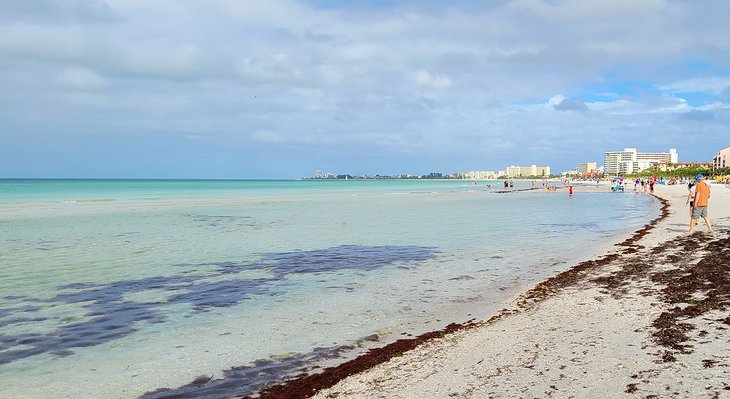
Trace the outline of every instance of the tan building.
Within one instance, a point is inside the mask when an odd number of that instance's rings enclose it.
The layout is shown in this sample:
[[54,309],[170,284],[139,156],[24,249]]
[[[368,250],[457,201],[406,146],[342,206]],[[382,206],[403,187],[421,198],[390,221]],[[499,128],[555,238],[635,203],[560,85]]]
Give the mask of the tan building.
[[586,175],[586,174],[595,172],[598,170],[597,163],[595,162],[589,162],[587,163],[582,163],[578,165],[577,169],[578,175]]
[[506,171],[506,175],[508,178],[512,178],[534,176],[541,176],[548,177],[550,174],[550,166],[540,166],[532,165],[530,166],[511,166],[507,167]]
[[713,159],[713,169],[722,168],[730,168],[730,147],[728,147],[719,151]]
[[655,166],[657,170],[664,172],[668,171],[672,171],[683,168],[694,167],[701,167],[708,168],[712,167],[712,163],[706,162],[705,163],[699,162],[679,162],[675,163],[660,163]]

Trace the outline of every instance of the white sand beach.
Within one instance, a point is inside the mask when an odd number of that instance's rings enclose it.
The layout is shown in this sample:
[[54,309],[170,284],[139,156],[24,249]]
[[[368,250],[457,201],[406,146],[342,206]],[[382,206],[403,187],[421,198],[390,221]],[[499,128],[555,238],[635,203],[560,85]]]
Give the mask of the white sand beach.
[[[517,398],[551,397],[568,398],[730,397],[730,298],[727,284],[730,273],[730,188],[714,184],[708,210],[717,233],[688,235],[689,211],[685,204],[686,186],[657,186],[656,195],[669,201],[669,214],[636,242],[616,247],[601,261],[576,274],[575,282],[554,286],[538,287],[514,299],[500,317],[431,341],[362,373],[348,377],[333,387],[319,392],[315,398]],[[581,195],[582,185],[574,185],[575,195]],[[699,232],[705,232],[704,223],[700,223]]]

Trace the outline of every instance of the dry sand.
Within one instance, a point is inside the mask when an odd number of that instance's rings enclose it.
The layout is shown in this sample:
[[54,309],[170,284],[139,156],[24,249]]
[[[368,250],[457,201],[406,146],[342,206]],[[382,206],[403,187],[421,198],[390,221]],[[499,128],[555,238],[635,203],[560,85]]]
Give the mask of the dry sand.
[[[636,241],[614,249],[597,262],[585,262],[571,272],[551,282],[545,282],[515,299],[506,310],[490,321],[434,339],[361,373],[353,375],[318,393],[315,398],[574,398],[730,397],[730,206],[730,188],[713,184],[709,210],[717,233],[687,235],[689,215],[685,200],[687,191],[685,186],[657,186],[656,195],[669,201],[669,214]],[[576,196],[585,188],[574,185]]]

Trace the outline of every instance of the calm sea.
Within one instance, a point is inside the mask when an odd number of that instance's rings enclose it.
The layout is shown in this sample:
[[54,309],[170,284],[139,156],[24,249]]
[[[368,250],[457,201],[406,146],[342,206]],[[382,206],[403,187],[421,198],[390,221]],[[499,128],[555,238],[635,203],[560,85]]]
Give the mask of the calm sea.
[[[501,182],[481,182],[476,187],[462,181],[224,181],[148,180],[0,180],[0,398],[104,398],[219,397],[244,394],[263,382],[311,366],[315,360],[352,355],[362,346],[374,345],[474,318],[485,318],[502,307],[503,302],[537,282],[614,243],[658,215],[658,206],[651,197],[629,193],[578,193],[534,191],[499,194],[485,184],[501,187]],[[531,183],[517,182],[519,189]]]

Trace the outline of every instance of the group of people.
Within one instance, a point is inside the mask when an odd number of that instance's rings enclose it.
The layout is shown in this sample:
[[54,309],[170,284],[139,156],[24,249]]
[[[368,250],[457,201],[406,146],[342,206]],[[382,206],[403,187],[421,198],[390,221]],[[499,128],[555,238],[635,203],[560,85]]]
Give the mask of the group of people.
[[638,186],[641,185],[641,191],[645,194],[654,194],[654,187],[657,182],[657,177],[653,177],[645,180],[644,178],[637,178],[634,183],[634,192],[638,192]]
[[711,222],[709,218],[707,209],[711,192],[709,185],[702,174],[698,174],[688,185],[689,192],[686,203],[690,208],[690,221],[689,234],[693,234],[695,230],[695,227],[699,222],[700,217],[705,221],[709,233],[713,233]]

